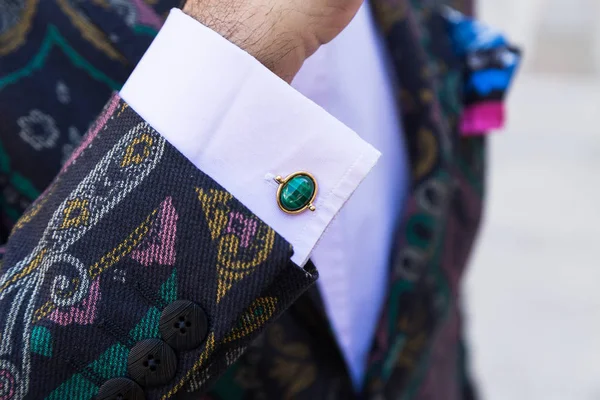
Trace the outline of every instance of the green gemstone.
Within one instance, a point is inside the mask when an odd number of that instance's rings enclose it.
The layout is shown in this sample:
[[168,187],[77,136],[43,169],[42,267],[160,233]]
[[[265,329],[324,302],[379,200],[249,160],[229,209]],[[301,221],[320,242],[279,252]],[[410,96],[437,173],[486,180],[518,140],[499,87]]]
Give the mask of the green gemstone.
[[280,203],[285,210],[293,212],[304,208],[309,205],[315,192],[316,186],[314,180],[310,177],[306,175],[296,175],[283,184],[280,193]]

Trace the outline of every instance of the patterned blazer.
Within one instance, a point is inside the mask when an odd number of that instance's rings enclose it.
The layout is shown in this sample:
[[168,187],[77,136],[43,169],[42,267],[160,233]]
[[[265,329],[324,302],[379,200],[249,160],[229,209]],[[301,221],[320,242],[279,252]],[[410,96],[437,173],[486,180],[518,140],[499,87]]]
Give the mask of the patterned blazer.
[[[153,38],[175,0],[0,0],[0,231],[3,259],[0,278],[0,400],[41,399],[355,399],[474,399],[475,393],[468,377],[459,306],[459,284],[479,224],[484,191],[485,141],[483,136],[460,137],[458,127],[463,106],[479,97],[465,95],[466,61],[453,47],[447,20],[434,0],[373,0],[377,18],[384,32],[402,89],[398,93],[412,171],[412,185],[404,219],[399,226],[390,265],[387,297],[372,348],[362,393],[355,393],[314,284],[318,273],[311,263],[302,269],[290,262],[293,247],[223,188],[187,160],[113,92],[120,88]],[[452,6],[469,14],[468,0],[454,0]],[[504,92],[495,89],[486,95],[500,99]]]

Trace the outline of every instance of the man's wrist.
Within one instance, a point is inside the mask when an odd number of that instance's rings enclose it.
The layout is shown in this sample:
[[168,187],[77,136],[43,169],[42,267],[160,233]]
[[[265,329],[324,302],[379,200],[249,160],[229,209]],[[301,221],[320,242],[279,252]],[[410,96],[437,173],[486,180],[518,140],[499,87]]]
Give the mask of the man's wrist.
[[250,54],[274,73],[289,83],[299,70],[307,54],[302,37],[281,23],[284,17],[280,14],[290,11],[279,10],[271,6],[268,0],[255,1],[233,0],[188,0],[183,8],[184,12],[207,27],[218,33],[226,39]]

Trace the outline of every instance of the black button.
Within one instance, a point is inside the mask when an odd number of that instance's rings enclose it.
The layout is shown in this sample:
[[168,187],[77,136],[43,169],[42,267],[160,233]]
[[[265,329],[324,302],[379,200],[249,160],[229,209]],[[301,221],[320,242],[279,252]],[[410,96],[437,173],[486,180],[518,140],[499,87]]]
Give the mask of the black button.
[[203,342],[206,337],[208,329],[208,322],[206,314],[200,306],[190,301],[182,300],[178,300],[168,305],[163,311],[161,315],[159,327],[162,338],[171,346],[175,349],[180,351],[189,350],[196,348]]
[[145,400],[145,396],[143,390],[138,384],[131,380],[126,378],[116,378],[106,381],[100,388],[95,400]]
[[146,339],[137,343],[130,351],[128,359],[128,373],[130,377],[142,386],[157,386],[165,384],[175,377],[177,366],[177,358],[175,353],[172,348],[163,341],[158,339]]

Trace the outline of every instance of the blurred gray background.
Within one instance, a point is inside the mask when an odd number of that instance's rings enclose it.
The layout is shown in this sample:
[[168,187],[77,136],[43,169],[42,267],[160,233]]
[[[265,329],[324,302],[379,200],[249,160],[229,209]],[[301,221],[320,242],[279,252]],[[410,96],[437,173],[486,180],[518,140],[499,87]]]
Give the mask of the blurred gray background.
[[600,66],[600,0],[479,0],[479,18],[504,31],[526,50],[524,63],[509,98],[509,122],[506,130],[491,135],[488,200],[482,232],[470,264],[465,293],[474,372],[480,383],[483,399],[491,400],[600,400]]

